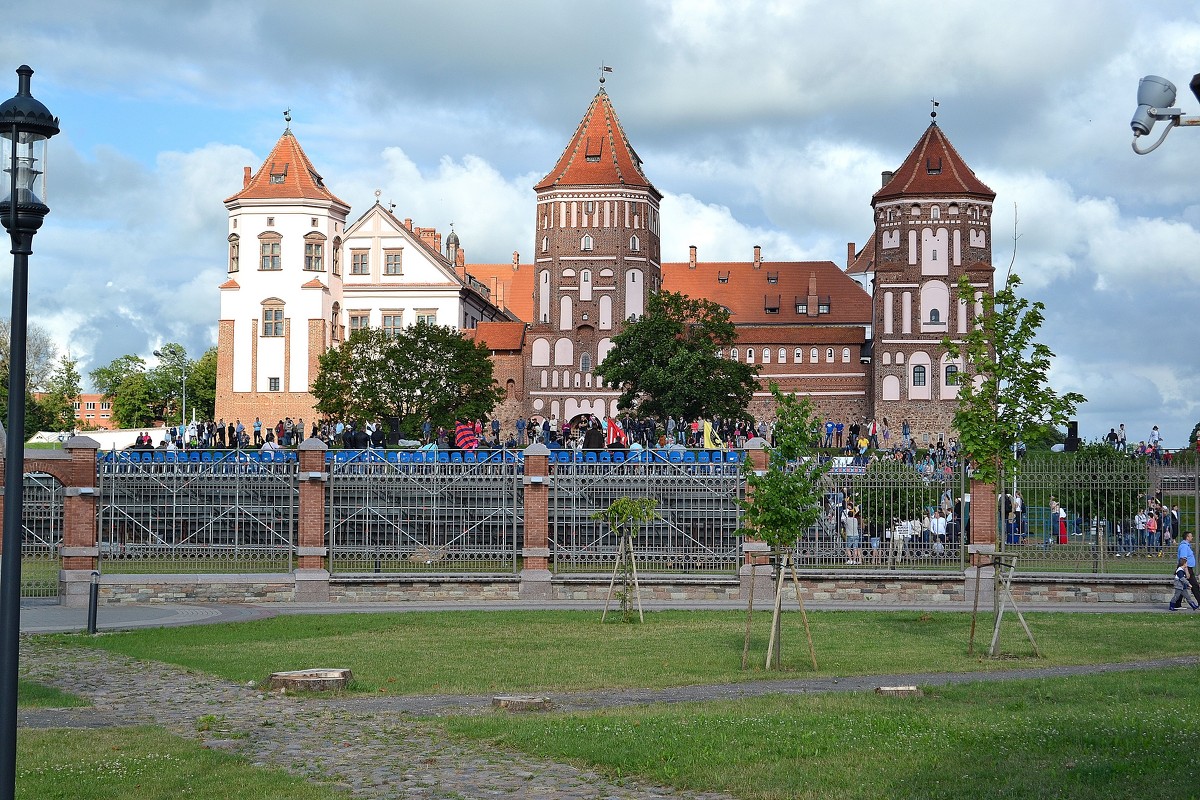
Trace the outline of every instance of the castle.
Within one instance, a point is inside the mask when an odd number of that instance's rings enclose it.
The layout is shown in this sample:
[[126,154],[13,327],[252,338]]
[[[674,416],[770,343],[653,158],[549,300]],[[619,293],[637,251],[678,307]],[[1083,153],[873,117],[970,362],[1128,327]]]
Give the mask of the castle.
[[[957,298],[956,285],[964,274],[978,293],[992,292],[991,213],[995,194],[975,176],[934,120],[896,171],[883,173],[881,187],[871,199],[875,226],[863,248],[848,244],[845,263],[772,261],[756,246],[749,261],[706,263],[692,246],[685,261],[662,261],[660,193],[649,180],[602,84],[559,159],[534,189],[535,242],[530,262],[469,264],[456,232],[447,236],[400,219],[378,202],[348,225],[350,207],[330,191],[288,128],[256,173],[246,166],[242,189],[224,201],[229,213],[229,279],[221,285],[216,414],[225,419],[316,418],[308,389],[316,375],[318,356],[362,326],[398,329],[422,319],[456,327],[488,346],[507,399],[496,412],[508,429],[517,416],[570,420],[580,414],[615,415],[617,393],[593,374],[626,322],[643,314],[649,293],[664,289],[711,300],[729,309],[739,340],[724,356],[759,365],[761,386],[748,412],[758,418],[771,418],[769,383],[812,398],[824,419],[889,419],[895,431],[908,419],[920,445],[950,434],[960,365],[948,357],[941,340],[965,333],[977,306]],[[242,268],[243,241],[252,257]]]

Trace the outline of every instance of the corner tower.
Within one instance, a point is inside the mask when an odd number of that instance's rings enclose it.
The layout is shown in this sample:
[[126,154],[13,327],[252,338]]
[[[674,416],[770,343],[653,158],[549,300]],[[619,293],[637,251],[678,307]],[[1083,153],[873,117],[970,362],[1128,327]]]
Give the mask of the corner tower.
[[961,366],[949,358],[941,341],[946,337],[953,339],[965,334],[974,310],[957,298],[957,282],[966,274],[977,293],[992,291],[991,218],[995,193],[976,177],[934,120],[897,171],[883,173],[882,188],[871,198],[875,221],[874,245],[873,334],[874,409],[876,418],[888,417],[893,431],[899,430],[901,421],[907,419],[920,446],[950,437],[957,392],[957,374]]
[[248,425],[257,416],[270,423],[285,417],[314,419],[312,396],[307,391],[317,372],[317,357],[340,338],[339,303],[342,294],[341,243],[350,206],[330,192],[288,126],[257,172],[245,167],[242,190],[225,200],[229,221],[228,281],[221,285],[221,314],[219,323],[216,416],[228,422],[238,419]]
[[602,388],[593,370],[604,358],[626,320],[643,315],[649,294],[660,287],[659,193],[644,174],[640,158],[629,143],[605,89],[601,85],[569,143],[552,170],[534,187],[537,192],[533,323],[530,329],[526,382],[532,415],[570,420],[579,414],[614,415],[617,392]]

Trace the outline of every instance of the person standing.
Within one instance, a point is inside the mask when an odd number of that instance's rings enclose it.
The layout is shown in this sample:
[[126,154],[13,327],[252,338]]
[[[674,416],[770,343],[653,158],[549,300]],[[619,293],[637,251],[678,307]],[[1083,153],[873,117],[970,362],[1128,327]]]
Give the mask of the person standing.
[[253,424],[254,444],[255,447],[261,447],[264,443],[262,432],[262,422],[260,418],[256,416]]
[[846,565],[862,564],[861,535],[859,529],[858,520],[853,509],[850,509],[842,520],[846,538],[845,545]]
[[1120,451],[1125,452],[1127,451],[1127,435],[1124,423],[1120,423],[1117,433],[1117,446]]
[[1200,584],[1197,580],[1196,571],[1196,557],[1193,545],[1193,535],[1191,531],[1183,532],[1177,551],[1177,557],[1186,563],[1189,584],[1194,598],[1200,604]]

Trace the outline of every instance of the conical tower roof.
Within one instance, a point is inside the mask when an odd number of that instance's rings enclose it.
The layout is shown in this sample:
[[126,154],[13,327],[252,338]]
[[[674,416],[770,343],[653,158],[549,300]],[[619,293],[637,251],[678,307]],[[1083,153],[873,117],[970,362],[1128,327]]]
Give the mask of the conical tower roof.
[[324,184],[321,176],[315,169],[289,127],[280,138],[257,172],[248,177],[242,190],[226,199],[226,203],[243,199],[295,199],[326,200],[349,207],[344,201],[332,194]]
[[615,111],[605,90],[602,86],[593,99],[575,133],[554,167],[534,188],[538,191],[567,186],[624,186],[650,189],[657,197],[662,197],[642,172],[641,161],[627,140]]
[[873,202],[915,195],[928,196],[977,196],[990,201],[995,199],[995,192],[979,180],[954,148],[936,121],[931,123],[903,163],[895,172],[891,180],[873,195]]

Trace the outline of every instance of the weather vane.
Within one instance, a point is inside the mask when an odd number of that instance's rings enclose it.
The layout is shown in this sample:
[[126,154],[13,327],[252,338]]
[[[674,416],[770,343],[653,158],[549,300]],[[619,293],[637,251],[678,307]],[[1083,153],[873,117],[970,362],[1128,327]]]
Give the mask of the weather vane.
[[602,62],[600,69],[599,67],[600,73],[599,81],[602,86],[605,82],[604,73],[613,73],[613,68],[606,65]]
[[931,102],[933,109],[931,112],[931,118],[936,120],[937,114],[936,108],[941,104],[935,99],[931,99],[930,103]]
[[287,125],[287,129],[290,130],[290,123],[292,119],[290,112],[290,108],[285,110],[283,116]]

